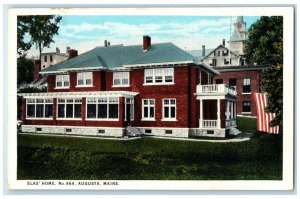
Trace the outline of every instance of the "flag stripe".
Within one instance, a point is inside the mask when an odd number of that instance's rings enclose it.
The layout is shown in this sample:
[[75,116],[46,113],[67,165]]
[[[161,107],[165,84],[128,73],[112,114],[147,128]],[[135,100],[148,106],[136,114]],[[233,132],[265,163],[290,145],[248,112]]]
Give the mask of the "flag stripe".
[[264,110],[267,105],[267,102],[266,95],[261,93],[253,93],[253,97],[256,104],[257,116],[257,130],[259,131],[271,133],[276,134],[280,133],[279,132],[279,126],[271,127],[270,128],[270,123],[275,117],[276,116],[275,113],[266,113]]

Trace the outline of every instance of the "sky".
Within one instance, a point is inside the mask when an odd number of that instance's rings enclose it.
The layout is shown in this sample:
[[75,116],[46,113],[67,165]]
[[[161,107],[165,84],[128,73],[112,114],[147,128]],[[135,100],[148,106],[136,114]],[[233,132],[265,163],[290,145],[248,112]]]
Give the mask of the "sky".
[[[208,16],[139,16],[141,15],[133,16],[78,16],[62,15],[62,19],[59,25],[59,34],[54,36],[55,43],[51,43],[50,48],[45,48],[42,52],[54,52],[57,46],[61,52],[65,52],[67,46],[77,50],[79,54],[83,53],[96,47],[104,45],[104,40],[110,41],[111,45],[116,45],[120,44],[127,45],[131,45],[142,44],[142,39],[143,35],[150,35],[152,43],[171,42],[185,50],[199,50],[203,44],[208,48],[213,48],[222,43],[222,39],[229,40],[230,32],[233,32],[233,24],[236,20],[236,16]],[[244,19],[247,29],[260,18],[257,16],[245,16]],[[34,45],[28,52],[28,56],[38,56],[38,52]]]

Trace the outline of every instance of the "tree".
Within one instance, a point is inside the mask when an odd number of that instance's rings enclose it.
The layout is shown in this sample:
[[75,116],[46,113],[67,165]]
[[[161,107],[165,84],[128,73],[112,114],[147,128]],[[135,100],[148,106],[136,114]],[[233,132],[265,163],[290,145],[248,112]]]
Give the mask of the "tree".
[[[28,50],[31,47],[31,45],[35,45],[36,47],[39,51],[39,59],[41,63],[41,54],[45,46],[46,47],[50,47],[51,42],[54,42],[53,37],[53,36],[58,34],[59,25],[58,27],[58,25],[62,18],[61,16],[51,15],[37,15],[33,16],[20,16],[18,19],[18,53],[20,48],[24,51]],[[30,37],[30,41],[29,44],[25,42],[24,41],[24,36],[27,31]],[[29,46],[30,43],[30,47]]]
[[31,45],[30,41],[26,42],[24,37],[27,32],[28,34],[29,28],[27,24],[28,22],[28,18],[24,16],[18,16],[17,19],[17,52],[20,56],[24,55],[25,52],[30,49],[32,45]]
[[268,99],[267,104],[266,111],[269,112],[276,113],[276,117],[271,121],[271,126],[280,125],[280,132],[282,132],[282,128],[283,106],[283,17],[271,16],[273,17],[262,17],[255,23],[250,27],[249,32],[249,38],[246,44],[245,48],[246,56],[246,60],[249,64],[270,65],[270,68],[263,72],[262,83],[261,85],[263,90],[265,91]]
[[34,78],[34,72],[33,74],[34,68],[34,64],[32,60],[26,59],[26,57],[24,56],[19,56],[21,57],[17,58],[17,83],[18,85],[25,82],[28,83],[32,82]]

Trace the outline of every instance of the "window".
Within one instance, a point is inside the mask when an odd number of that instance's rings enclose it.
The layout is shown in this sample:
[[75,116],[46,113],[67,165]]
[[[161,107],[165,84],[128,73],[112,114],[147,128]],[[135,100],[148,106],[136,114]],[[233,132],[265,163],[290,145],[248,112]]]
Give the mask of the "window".
[[243,112],[251,112],[251,102],[249,101],[243,101]]
[[85,72],[81,73],[77,73],[77,86],[92,86],[93,74],[92,72]]
[[217,51],[217,55],[220,56],[220,51]]
[[44,99],[42,98],[38,98],[36,99],[27,99],[26,103],[27,105],[26,114],[26,118],[52,118],[53,108],[53,99],[47,99],[49,98]]
[[213,59],[213,64],[211,65],[216,66],[217,66],[217,59]]
[[143,105],[142,111],[143,117],[141,118],[145,119],[149,119],[154,120],[155,116],[155,100],[153,99],[145,99],[144,98],[142,106]]
[[223,52],[222,50],[222,55],[224,56],[228,56],[229,52],[228,50],[224,50]]
[[150,129],[145,129],[145,133],[147,134],[151,134],[152,132],[152,130]]
[[214,133],[214,131],[212,130],[208,130],[207,133],[207,135],[213,135]]
[[47,55],[45,55],[44,58],[44,62],[47,62]]
[[113,85],[116,86],[129,86],[129,72],[114,72],[113,75]]
[[69,81],[69,75],[56,75],[56,88],[68,88],[70,84]]
[[127,121],[127,119],[134,120],[134,98],[125,98],[125,121]]
[[236,87],[236,79],[234,78],[230,78],[229,81],[229,87]]
[[72,131],[72,129],[68,128],[66,128],[65,131],[67,133],[71,133]]
[[223,79],[216,79],[216,84],[223,84]]
[[42,130],[42,128],[38,127],[36,127],[35,130],[37,132],[41,132]]
[[105,130],[101,129],[99,131],[98,129],[98,134],[105,134]]
[[176,99],[163,99],[163,119],[172,120],[176,120]]
[[174,68],[160,68],[158,69],[145,69],[145,84],[166,84],[173,83],[174,81]]
[[80,98],[58,98],[57,101],[57,118],[64,119],[81,119],[81,113],[82,99]]
[[172,130],[165,130],[165,134],[172,134]]
[[98,98],[87,98],[87,113],[86,118],[89,119],[118,119],[119,105],[119,98],[117,97],[109,97],[111,98],[105,97],[102,97]]
[[53,62],[53,55],[50,55],[50,62]]
[[243,79],[243,93],[251,93],[250,80],[250,78],[247,78]]
[[224,63],[225,65],[229,64],[229,59],[224,59]]

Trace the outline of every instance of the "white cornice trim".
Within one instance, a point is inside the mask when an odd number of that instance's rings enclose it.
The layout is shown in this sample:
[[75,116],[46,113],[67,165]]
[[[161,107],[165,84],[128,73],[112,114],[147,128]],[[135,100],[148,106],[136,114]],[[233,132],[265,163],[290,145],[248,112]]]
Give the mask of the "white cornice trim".
[[25,98],[62,98],[67,97],[65,98],[72,97],[100,97],[104,96],[113,97],[131,97],[135,96],[139,94],[138,92],[122,91],[97,91],[93,92],[89,91],[91,92],[55,92],[35,93],[20,93],[17,95],[22,96]]
[[172,62],[167,62],[157,63],[141,64],[124,64],[123,67],[130,67],[128,68],[133,67],[158,67],[156,66],[164,67],[168,67],[170,65],[176,65],[181,64],[179,65],[186,64],[194,63],[194,61],[190,60],[192,61],[188,61]]

